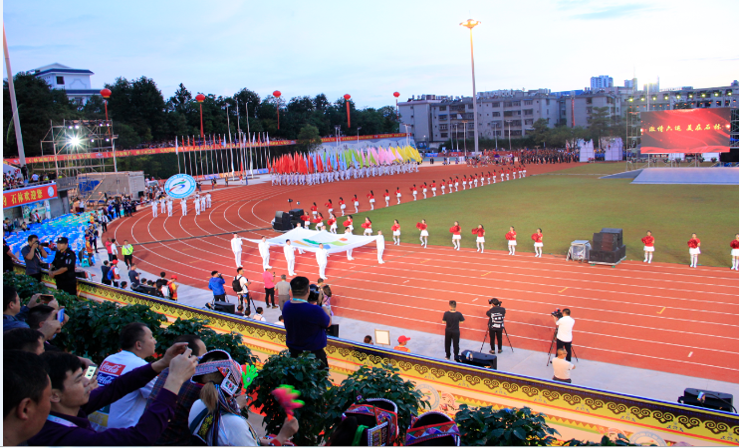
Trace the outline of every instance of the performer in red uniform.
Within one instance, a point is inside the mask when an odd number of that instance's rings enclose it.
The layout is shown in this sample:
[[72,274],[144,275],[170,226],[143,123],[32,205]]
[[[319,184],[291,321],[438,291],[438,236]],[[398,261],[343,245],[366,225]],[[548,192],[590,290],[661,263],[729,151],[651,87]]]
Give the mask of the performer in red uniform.
[[334,207],[331,199],[328,199],[328,202],[324,205],[327,207],[329,215],[330,215],[333,213]]
[[354,230],[353,223],[353,219],[352,215],[347,215],[347,219],[343,222],[343,226],[347,229],[345,229],[345,233],[353,233],[353,228]]
[[488,185],[491,185],[491,182],[492,174],[489,170],[487,174]]
[[535,256],[541,258],[542,254],[543,243],[543,239],[542,230],[539,228],[536,233],[534,233],[531,237],[531,238],[534,242]]
[[440,182],[440,187],[442,195],[445,195],[445,191],[446,187],[445,181],[442,179]]
[[697,268],[698,264],[698,257],[701,252],[700,249],[701,242],[700,241],[695,233],[693,233],[691,238],[688,242],[689,252],[691,260],[690,267]]
[[732,270],[739,271],[739,234],[737,234],[734,240],[730,242],[732,261]]
[[363,233],[364,236],[372,236],[373,231],[372,228],[372,223],[369,217],[365,217],[365,222],[361,224],[361,227],[365,229]]
[[437,190],[435,180],[432,180],[431,187],[433,197],[436,197],[436,192]]
[[353,198],[353,204],[355,208],[355,213],[358,213],[359,211],[359,201],[357,195],[355,194]]
[[416,201],[417,199],[417,189],[416,184],[412,184],[414,185],[410,188],[410,190],[413,196],[413,200]]
[[345,202],[342,197],[339,198],[339,203],[341,212],[341,216],[345,216],[345,212],[346,206]]
[[396,219],[395,218],[393,226],[391,228],[393,237],[394,245],[400,245],[401,229],[401,227],[398,220]]
[[652,235],[651,231],[647,231],[647,235],[641,239],[644,245],[644,252],[645,256],[644,263],[651,263],[654,251],[655,251],[654,245],[655,239]]
[[492,180],[494,185],[497,181],[497,170],[494,170],[492,176]]
[[304,227],[307,229],[309,229],[310,223],[311,218],[306,214],[301,215],[301,219],[304,223]]
[[315,218],[318,212],[318,208],[315,202],[314,202],[310,209],[312,217]]
[[450,233],[452,233],[452,241],[453,245],[456,250],[460,250],[461,244],[461,227],[460,227],[458,222],[456,220],[453,226],[449,229]]
[[397,200],[397,203],[398,205],[401,204],[401,199],[402,195],[401,192],[400,187],[396,187],[396,192],[395,192]]
[[484,253],[484,249],[485,237],[484,239],[485,232],[484,228],[481,223],[476,229],[472,229],[472,234],[475,234],[477,236],[476,239],[477,252]]
[[386,202],[386,207],[389,207],[390,195],[389,191],[387,188],[384,194],[385,204]]
[[337,221],[335,216],[331,212],[329,219],[328,218],[327,223],[329,226],[330,232],[334,234],[337,234]]
[[425,181],[422,187],[422,192],[425,200],[427,197],[427,191],[428,187],[426,183]]
[[509,255],[515,255],[516,245],[517,247],[517,241],[516,239],[517,235],[514,227],[512,225],[509,229],[509,232],[505,234],[505,237],[508,242]]
[[421,222],[416,224],[417,229],[421,230],[420,231],[420,239],[422,247],[426,248],[427,247],[429,232],[428,234],[427,225],[425,219],[421,219],[423,220]]
[[454,182],[455,192],[458,192],[459,181],[459,177],[457,175]]
[[467,184],[467,177],[468,176],[464,175],[462,181],[463,187],[463,191],[466,190]]
[[321,228],[323,225],[323,215],[320,213],[318,213],[317,217],[316,217],[310,221],[315,224],[315,230],[321,230]]
[[374,210],[374,206],[375,202],[374,194],[372,190],[371,189],[369,194],[367,194],[367,197],[371,206],[371,210]]

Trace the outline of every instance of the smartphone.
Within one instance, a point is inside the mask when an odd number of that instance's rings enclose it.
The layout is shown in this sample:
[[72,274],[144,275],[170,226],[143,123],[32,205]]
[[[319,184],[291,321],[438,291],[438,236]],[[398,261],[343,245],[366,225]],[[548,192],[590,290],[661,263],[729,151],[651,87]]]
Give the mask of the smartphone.
[[39,296],[39,300],[42,302],[47,304],[54,300],[54,296],[50,294],[40,294]]
[[64,323],[65,311],[64,309],[60,309],[58,312],[58,314],[57,318],[59,322]]
[[84,375],[86,379],[92,379],[94,376],[97,370],[97,366],[89,366],[86,371]]

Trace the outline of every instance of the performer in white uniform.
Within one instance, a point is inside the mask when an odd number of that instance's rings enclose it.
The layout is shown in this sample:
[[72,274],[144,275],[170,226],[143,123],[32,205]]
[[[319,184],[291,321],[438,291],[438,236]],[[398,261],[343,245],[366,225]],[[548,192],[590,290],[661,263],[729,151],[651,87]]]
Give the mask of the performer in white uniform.
[[379,264],[383,264],[386,262],[384,262],[382,257],[384,252],[385,246],[385,242],[384,237],[381,230],[378,230],[376,240],[377,252],[377,256],[378,262]]
[[[352,249],[350,248],[348,249],[347,250],[347,260],[351,261],[355,259],[352,256]],[[352,233],[352,229],[346,227],[345,234],[351,235]]]
[[234,254],[236,265],[238,267],[242,267],[242,263],[241,259],[242,253],[242,238],[238,237],[238,236],[235,232],[231,241],[231,247]]
[[273,268],[269,264],[270,255],[269,250],[269,242],[268,244],[266,236],[263,236],[260,243],[258,243],[259,252],[263,260],[263,269],[265,270]]
[[207,202],[206,196],[201,196],[200,201],[200,206],[202,211],[205,211]]
[[156,201],[152,201],[151,205],[152,211],[152,216],[153,218],[157,218],[158,210],[157,205],[158,205]]
[[166,201],[167,212],[169,217],[173,217],[172,216],[173,201],[170,199],[169,199]]
[[212,204],[211,195],[212,194],[208,193],[205,195],[206,199],[206,208],[211,208]]
[[196,194],[194,200],[194,204],[196,215],[197,216],[201,215],[200,214],[201,209],[200,204],[200,199],[199,195]]
[[286,244],[283,247],[285,258],[287,263],[288,275],[292,276],[296,275],[294,271],[295,259],[295,248],[291,244],[291,240],[286,240]]
[[327,266],[327,258],[329,257],[329,253],[324,248],[323,244],[319,244],[319,248],[316,252],[316,258],[319,268],[319,277],[327,280],[327,276],[325,274],[325,270]]
[[162,196],[159,201],[160,203],[160,210],[162,214],[165,213],[166,203],[164,196]]
[[185,216],[187,215],[187,201],[186,199],[182,199],[181,202],[182,215]]

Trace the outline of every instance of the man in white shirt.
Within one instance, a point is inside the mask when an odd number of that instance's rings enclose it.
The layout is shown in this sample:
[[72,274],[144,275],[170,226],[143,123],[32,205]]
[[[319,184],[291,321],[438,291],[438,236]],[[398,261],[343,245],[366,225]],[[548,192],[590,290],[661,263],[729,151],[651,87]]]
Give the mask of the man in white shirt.
[[288,239],[283,247],[285,258],[287,263],[288,275],[292,276],[296,275],[294,271],[295,259],[295,248],[291,245],[291,241]]
[[[237,294],[238,306],[239,310],[244,312],[247,317],[251,314],[251,300],[248,287],[251,283],[243,274],[243,268],[238,266],[237,270],[237,274],[236,278],[239,282],[241,289]],[[246,301],[246,308],[244,311],[244,301]]]
[[316,253],[316,258],[319,268],[319,277],[327,280],[327,276],[325,275],[325,271],[327,264],[327,259],[329,255],[328,250],[324,249],[324,245],[321,243]]
[[383,234],[382,236],[382,232],[381,230],[377,232],[376,242],[378,263],[380,264],[384,264],[386,262],[384,262],[382,257],[385,249],[385,242]]
[[270,255],[269,250],[269,242],[268,244],[266,236],[263,236],[260,243],[258,243],[259,252],[263,260],[263,269],[265,270],[273,268],[269,264]]
[[572,382],[570,375],[570,371],[576,368],[574,364],[570,362],[565,359],[569,352],[563,348],[557,349],[557,357],[552,362],[554,374],[553,379],[555,381],[570,383]]
[[567,351],[566,360],[571,362],[572,348],[572,343],[573,335],[572,331],[575,323],[575,320],[570,317],[571,311],[566,308],[562,310],[563,318],[558,319],[554,316],[552,316],[557,326],[557,349],[563,348]]
[[241,255],[242,257],[242,238],[238,237],[238,236],[235,232],[231,241],[231,248],[234,254],[236,264],[237,268],[242,266]]
[[[98,386],[104,386],[109,384],[116,378],[130,371],[149,363],[144,359],[155,354],[156,341],[150,329],[144,324],[140,322],[133,322],[124,327],[120,335],[121,351],[107,357],[99,367],[98,376]],[[156,381],[156,377],[143,387],[126,395],[122,398],[94,413],[88,417],[97,431],[114,428],[127,428],[136,425],[144,412],[147,400]]]

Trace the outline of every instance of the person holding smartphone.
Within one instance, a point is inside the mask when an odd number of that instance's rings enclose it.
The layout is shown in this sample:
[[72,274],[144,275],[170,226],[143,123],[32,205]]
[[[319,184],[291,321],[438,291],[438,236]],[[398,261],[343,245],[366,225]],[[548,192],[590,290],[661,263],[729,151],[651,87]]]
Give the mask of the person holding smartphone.
[[40,245],[39,240],[37,235],[33,234],[28,236],[28,244],[22,248],[21,252],[26,264],[26,275],[32,277],[41,283],[42,277],[43,260],[49,256],[44,247]]

